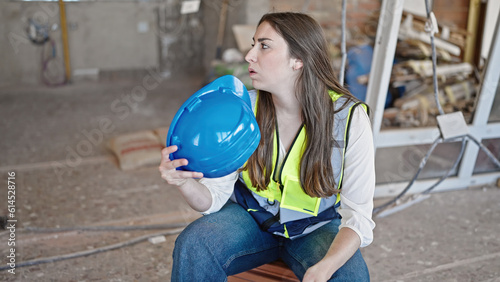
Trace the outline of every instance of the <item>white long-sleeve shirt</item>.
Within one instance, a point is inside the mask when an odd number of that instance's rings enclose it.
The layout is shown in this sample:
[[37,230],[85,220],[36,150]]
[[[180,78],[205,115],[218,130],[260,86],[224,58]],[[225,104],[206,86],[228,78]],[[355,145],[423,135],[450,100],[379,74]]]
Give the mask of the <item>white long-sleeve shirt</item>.
[[[373,138],[369,118],[365,111],[360,107],[356,107],[352,115],[351,125],[348,137],[348,144],[345,154],[344,173],[342,187],[340,191],[341,203],[338,211],[342,217],[340,228],[348,227],[357,233],[361,241],[361,247],[368,246],[373,240],[373,231],[375,224],[372,218],[373,200],[375,185],[374,153]],[[212,196],[212,206],[202,214],[208,214],[216,212],[221,209],[231,196],[233,192],[234,185],[238,177],[238,173],[234,172],[226,176],[218,178],[203,178],[199,181],[208,188]],[[280,140],[280,151],[279,155],[282,158],[286,155],[286,151]],[[284,159],[279,159],[280,165]]]

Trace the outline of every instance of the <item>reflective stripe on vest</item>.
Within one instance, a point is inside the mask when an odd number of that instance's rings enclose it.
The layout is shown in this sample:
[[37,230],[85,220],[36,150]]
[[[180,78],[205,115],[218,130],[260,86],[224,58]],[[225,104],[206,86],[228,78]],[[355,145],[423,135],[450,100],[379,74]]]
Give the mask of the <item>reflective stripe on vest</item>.
[[[266,190],[258,192],[256,188],[252,186],[248,171],[242,171],[241,176],[247,187],[251,190],[254,197],[265,209],[272,209],[272,204],[275,200],[279,202],[279,215],[281,224],[292,221],[315,216],[333,206],[339,207],[340,203],[340,192],[335,196],[325,198],[311,197],[304,192],[300,183],[300,162],[305,148],[306,136],[305,127],[302,126],[283,161],[281,169],[276,169],[279,151],[278,143],[279,135],[275,130],[273,145],[273,163],[271,180]],[[361,104],[366,111],[366,104],[349,102],[348,106],[335,114],[334,125],[334,135],[336,143],[332,153],[332,166],[337,190],[341,188],[343,176],[345,151],[347,146],[347,142],[346,138],[350,123],[351,113],[357,105]],[[334,103],[336,109],[342,107],[347,100],[340,94],[330,91],[328,91]],[[254,91],[250,91],[251,100],[255,114],[257,106],[258,93]]]

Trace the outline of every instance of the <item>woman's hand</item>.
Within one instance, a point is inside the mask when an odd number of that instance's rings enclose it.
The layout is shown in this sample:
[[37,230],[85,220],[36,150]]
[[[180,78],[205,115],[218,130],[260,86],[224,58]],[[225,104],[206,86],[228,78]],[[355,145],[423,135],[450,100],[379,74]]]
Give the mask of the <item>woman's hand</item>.
[[310,281],[328,281],[335,272],[349,260],[358,249],[361,243],[361,239],[353,229],[349,228],[341,228],[337,234],[324,258],[307,270],[302,281],[312,282]]
[[191,207],[196,211],[203,212],[209,209],[212,203],[212,196],[208,189],[203,185],[193,179],[194,178],[202,178],[204,173],[187,171],[176,170],[177,167],[187,165],[188,161],[185,159],[181,159],[169,160],[169,154],[178,150],[177,146],[171,146],[162,150],[162,159],[159,168],[162,178],[172,185],[176,185],[184,198]]
[[321,266],[322,262],[321,261],[316,264],[312,266],[308,269],[307,270],[303,278],[303,282],[326,282],[331,276],[325,268],[329,266]]
[[203,178],[203,173],[199,172],[184,171],[176,170],[177,167],[188,165],[188,159],[180,159],[170,160],[168,155],[178,150],[178,147],[176,145],[167,147],[162,150],[162,159],[159,168],[160,173],[162,178],[172,185],[180,186],[185,185],[188,179],[195,178]]

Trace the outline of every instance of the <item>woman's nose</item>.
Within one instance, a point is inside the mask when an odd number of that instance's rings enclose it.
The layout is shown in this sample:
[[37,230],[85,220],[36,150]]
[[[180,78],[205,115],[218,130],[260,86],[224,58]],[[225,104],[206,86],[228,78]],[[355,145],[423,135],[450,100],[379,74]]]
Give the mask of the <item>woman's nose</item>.
[[255,62],[255,55],[254,48],[251,48],[248,52],[245,57],[245,59],[248,63],[253,62]]

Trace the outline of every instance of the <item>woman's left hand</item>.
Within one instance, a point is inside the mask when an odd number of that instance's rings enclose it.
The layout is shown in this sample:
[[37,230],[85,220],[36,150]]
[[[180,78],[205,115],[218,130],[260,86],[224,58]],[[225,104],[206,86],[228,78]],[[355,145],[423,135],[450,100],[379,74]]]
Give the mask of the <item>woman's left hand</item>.
[[331,275],[328,275],[328,269],[321,266],[321,260],[320,262],[310,267],[306,272],[304,276],[302,281],[307,282],[327,282]]

